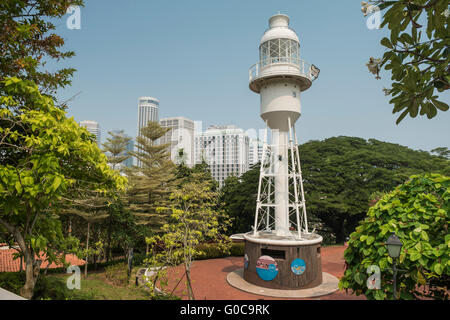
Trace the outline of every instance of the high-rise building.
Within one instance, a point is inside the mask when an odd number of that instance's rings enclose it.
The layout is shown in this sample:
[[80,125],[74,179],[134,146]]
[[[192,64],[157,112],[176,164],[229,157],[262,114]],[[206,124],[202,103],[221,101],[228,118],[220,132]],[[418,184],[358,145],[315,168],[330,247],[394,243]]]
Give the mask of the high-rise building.
[[100,147],[101,143],[101,131],[99,123],[95,121],[87,120],[83,120],[85,121],[81,121],[80,124],[81,127],[85,127],[90,133],[96,136],[96,140],[99,147]]
[[249,138],[243,130],[231,125],[229,126],[211,126],[204,132],[196,135],[195,140],[195,159],[196,163],[200,163],[204,160],[209,165],[213,178],[219,182],[221,188],[226,178],[232,175],[239,176],[249,170],[248,154],[249,156]]
[[[131,139],[128,143],[126,149],[127,156],[131,151],[132,153],[134,150],[134,140]],[[123,165],[130,168],[133,166],[133,157],[129,157],[128,159],[123,162]]]
[[262,157],[263,147],[263,143],[258,139],[250,139],[249,144],[249,167],[251,167],[261,161]]
[[[139,136],[142,128],[146,127],[149,121],[154,122],[158,122],[159,118],[159,105],[160,101],[158,99],[151,97],[140,97],[138,100],[138,125],[137,136]],[[140,160],[137,160],[137,166],[141,166]]]
[[137,134],[140,135],[140,129],[147,126],[148,122],[150,121],[154,122],[158,122],[159,118],[159,105],[160,101],[158,99],[150,97],[140,97],[138,101],[138,130]]
[[171,159],[174,163],[180,163],[182,160],[187,166],[192,167],[195,161],[194,158],[195,154],[194,151],[195,147],[194,128],[194,121],[183,117],[173,117],[171,118],[165,118],[160,120],[161,127],[170,128],[172,129],[159,139],[159,144],[169,144]]

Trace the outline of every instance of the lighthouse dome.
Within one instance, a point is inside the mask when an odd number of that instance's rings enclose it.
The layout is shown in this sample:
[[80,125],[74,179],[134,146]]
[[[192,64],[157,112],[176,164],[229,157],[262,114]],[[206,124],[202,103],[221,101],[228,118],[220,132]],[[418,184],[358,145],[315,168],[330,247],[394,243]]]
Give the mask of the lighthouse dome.
[[277,39],[290,39],[296,41],[298,44],[299,39],[295,31],[289,28],[289,16],[282,14],[276,14],[269,19],[269,26],[270,28],[266,31],[261,40],[261,44],[262,44],[270,40]]

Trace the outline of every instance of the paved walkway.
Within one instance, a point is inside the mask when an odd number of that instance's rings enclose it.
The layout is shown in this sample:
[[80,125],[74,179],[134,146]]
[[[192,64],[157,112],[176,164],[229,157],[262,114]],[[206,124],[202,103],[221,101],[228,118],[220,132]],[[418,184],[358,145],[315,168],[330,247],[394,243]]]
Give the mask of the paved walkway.
[[0,289],[0,300],[28,300],[24,298],[8,291],[1,288]]
[[[194,295],[197,300],[292,300],[290,299],[278,299],[247,293],[232,287],[228,284],[226,278],[229,273],[244,266],[243,257],[230,257],[226,258],[210,260],[194,261],[191,273],[193,284]],[[339,278],[343,276],[344,272],[344,263],[343,254],[345,247],[326,247],[322,248],[322,271],[327,272]],[[343,291],[339,291],[329,295],[316,298],[310,300],[361,300],[366,297],[347,294]],[[176,285],[185,270],[180,266],[169,270],[169,283],[168,290],[172,290]],[[174,293],[186,300],[187,298],[185,282],[185,278],[183,278]],[[301,299],[291,299],[294,300],[303,300]]]

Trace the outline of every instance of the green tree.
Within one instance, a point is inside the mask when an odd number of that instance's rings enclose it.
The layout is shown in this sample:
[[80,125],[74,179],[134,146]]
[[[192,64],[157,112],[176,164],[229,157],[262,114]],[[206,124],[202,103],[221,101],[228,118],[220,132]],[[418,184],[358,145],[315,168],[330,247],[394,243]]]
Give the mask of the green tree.
[[[372,195],[377,192],[384,192],[389,191],[405,181],[413,174],[437,172],[450,176],[450,161],[444,158],[431,155],[424,151],[416,151],[400,145],[378,141],[373,139],[368,140],[352,137],[336,137],[318,141],[311,141],[304,144],[299,147],[301,159],[309,227],[322,235],[327,242],[332,243],[336,242],[340,243],[344,242],[346,236],[350,234],[367,212]],[[224,210],[234,219],[231,231],[235,233],[249,232],[254,222],[259,174],[259,169],[257,165],[239,178],[229,178],[222,189],[221,200],[224,205]]]
[[156,208],[164,206],[173,188],[175,179],[174,172],[175,166],[170,159],[168,144],[157,144],[158,139],[164,136],[170,129],[161,127],[157,122],[148,122],[147,126],[141,129],[140,135],[136,139],[138,151],[132,153],[140,165],[126,171],[130,182],[127,199],[130,210],[136,218],[138,223],[148,226],[152,231],[157,232],[165,222],[166,215],[162,212],[157,212]]
[[24,258],[26,274],[26,282],[20,293],[25,297],[31,299],[40,267],[35,255],[43,252],[52,262],[61,258],[61,252],[67,252],[61,228],[60,218],[54,210],[50,210],[52,206],[62,200],[77,202],[72,196],[83,192],[87,189],[102,193],[124,187],[127,180],[108,168],[106,158],[92,140],[87,130],[82,128],[72,119],[67,118],[64,111],[55,107],[52,98],[42,95],[34,83],[13,78],[9,78],[0,83],[5,93],[0,96],[0,226],[14,237]]
[[[398,279],[397,296],[401,299],[412,299],[423,296],[439,299],[449,299],[448,286],[450,282],[450,236],[448,230],[450,219],[450,177],[434,174],[412,176],[408,181],[383,197],[379,202],[368,211],[367,216],[350,236],[349,245],[344,254],[346,265],[346,271],[339,284],[340,289],[352,290],[355,295],[364,294],[367,298],[381,300],[393,298],[392,270],[390,267],[394,261],[388,255],[385,242],[390,234],[395,232],[402,242],[403,246],[399,259],[399,268],[404,270]],[[367,277],[366,269],[372,265],[379,266],[381,270],[381,290],[369,290],[366,285]]]
[[82,218],[86,223],[86,240],[84,244],[84,250],[78,252],[78,257],[85,259],[84,272],[86,278],[87,276],[87,270],[89,262],[89,257],[93,252],[93,248],[90,247],[90,242],[93,226],[97,223],[104,221],[109,217],[109,212],[108,203],[106,203],[107,199],[106,197],[99,195],[94,195],[87,199],[83,199],[86,201],[83,204],[79,205],[68,203],[60,209],[62,214],[76,215]]
[[[204,253],[196,248],[199,243],[203,241],[215,241],[222,250],[227,250],[229,245],[229,240],[223,235],[227,230],[229,224],[227,218],[222,211],[218,209],[218,194],[212,190],[212,184],[204,181],[202,176],[194,173],[192,182],[185,183],[181,188],[174,191],[170,197],[171,205],[162,210],[170,210],[171,214],[169,221],[162,228],[162,234],[147,239],[147,242],[153,246],[153,255],[147,260],[151,265],[157,267],[176,265],[181,262],[184,265],[188,295],[191,300],[195,299],[194,293],[192,289],[191,270],[194,259]],[[155,246],[159,246],[162,250],[156,250]],[[155,280],[149,284],[156,285]]]
[[[307,209],[308,215],[318,218],[333,231],[337,243],[343,243],[346,236],[350,234],[365,215],[369,207],[370,196],[375,192],[382,192],[389,191],[406,181],[413,174],[437,172],[436,173],[450,174],[450,161],[432,156],[428,152],[412,150],[406,147],[395,144],[383,142],[372,139],[368,140],[350,137],[338,137],[317,141],[311,141],[299,147],[301,158]],[[321,227],[312,225],[320,231]]]
[[231,176],[226,179],[224,185],[221,190],[220,201],[225,211],[233,220],[232,225],[229,231],[231,234],[244,233],[251,231],[254,223],[256,208],[257,193],[259,180],[260,166],[258,165],[252,168],[240,177]]
[[441,147],[431,150],[432,155],[433,154],[437,154],[436,155],[443,158],[450,159],[450,149],[449,151],[447,147]]
[[421,116],[426,115],[430,120],[436,116],[438,110],[445,111],[449,109],[448,104],[439,99],[437,92],[442,93],[450,88],[449,19],[450,21],[449,0],[399,0],[394,1],[376,0],[362,3],[362,10],[365,15],[373,11],[375,6],[382,10],[386,10],[381,24],[381,28],[387,25],[391,36],[381,39],[381,45],[387,48],[382,59],[371,58],[367,65],[370,71],[378,76],[382,68],[391,71],[392,87],[385,90],[385,94],[392,97],[390,103],[394,106],[393,113],[401,112],[396,124],[401,122],[408,114],[414,119],[419,113]]
[[[113,241],[124,250],[125,254],[134,246],[136,237],[140,234],[136,229],[134,223],[134,219],[125,204],[126,200],[126,194],[120,192],[113,203],[108,206],[108,217],[105,222],[106,226],[105,230],[106,234],[107,252],[107,258],[108,262],[111,257],[113,237],[114,235],[114,240],[120,239],[120,241]],[[107,138],[107,142],[103,144],[103,151],[107,154],[108,162],[114,170],[124,171],[120,164],[121,164],[132,156],[127,149],[131,138],[125,135],[123,130],[113,132],[113,131],[107,133],[111,136]]]
[[52,59],[58,60],[73,57],[75,52],[69,51],[65,52],[61,50],[64,45],[64,40],[56,34],[52,33],[55,29],[54,18],[61,18],[66,12],[67,8],[71,5],[83,6],[83,0],[1,0],[0,5],[0,27],[2,31],[0,35],[0,82],[8,77],[17,77],[35,82],[43,92],[54,93],[58,87],[70,85],[70,78],[76,69],[70,68],[63,68],[52,73],[42,68]]
[[106,142],[103,145],[103,150],[106,154],[108,159],[108,163],[111,165],[113,170],[120,170],[119,165],[131,157],[131,155],[127,153],[127,147],[130,141],[131,141],[131,137],[126,136],[123,130],[121,130],[117,132],[113,132],[111,131],[107,133],[112,137],[108,137]]

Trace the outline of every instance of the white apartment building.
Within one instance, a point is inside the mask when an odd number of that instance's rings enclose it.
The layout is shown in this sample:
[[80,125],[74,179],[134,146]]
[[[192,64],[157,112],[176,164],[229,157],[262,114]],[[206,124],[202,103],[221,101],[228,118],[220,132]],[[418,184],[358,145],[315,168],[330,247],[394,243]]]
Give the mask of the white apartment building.
[[224,182],[227,177],[232,175],[239,176],[249,170],[249,138],[243,130],[234,126],[230,125],[228,126],[210,126],[205,132],[195,135],[195,163],[201,163],[204,159],[209,165],[213,178],[219,182],[219,186],[222,187]]
[[81,127],[85,127],[90,133],[96,136],[96,140],[99,147],[101,146],[101,131],[99,123],[95,121],[87,120],[83,120],[85,121],[81,121],[80,124]]
[[[159,121],[161,127],[170,128],[172,129],[159,139],[159,144],[170,144],[169,148],[172,162],[179,164],[182,160],[188,167],[192,167],[195,163],[195,150],[194,121],[191,120],[184,117],[173,117],[169,118],[164,118]],[[182,149],[182,158],[180,158],[180,152]]]
[[263,147],[263,142],[258,139],[250,139],[249,144],[249,167],[251,167],[261,161],[262,157]]

